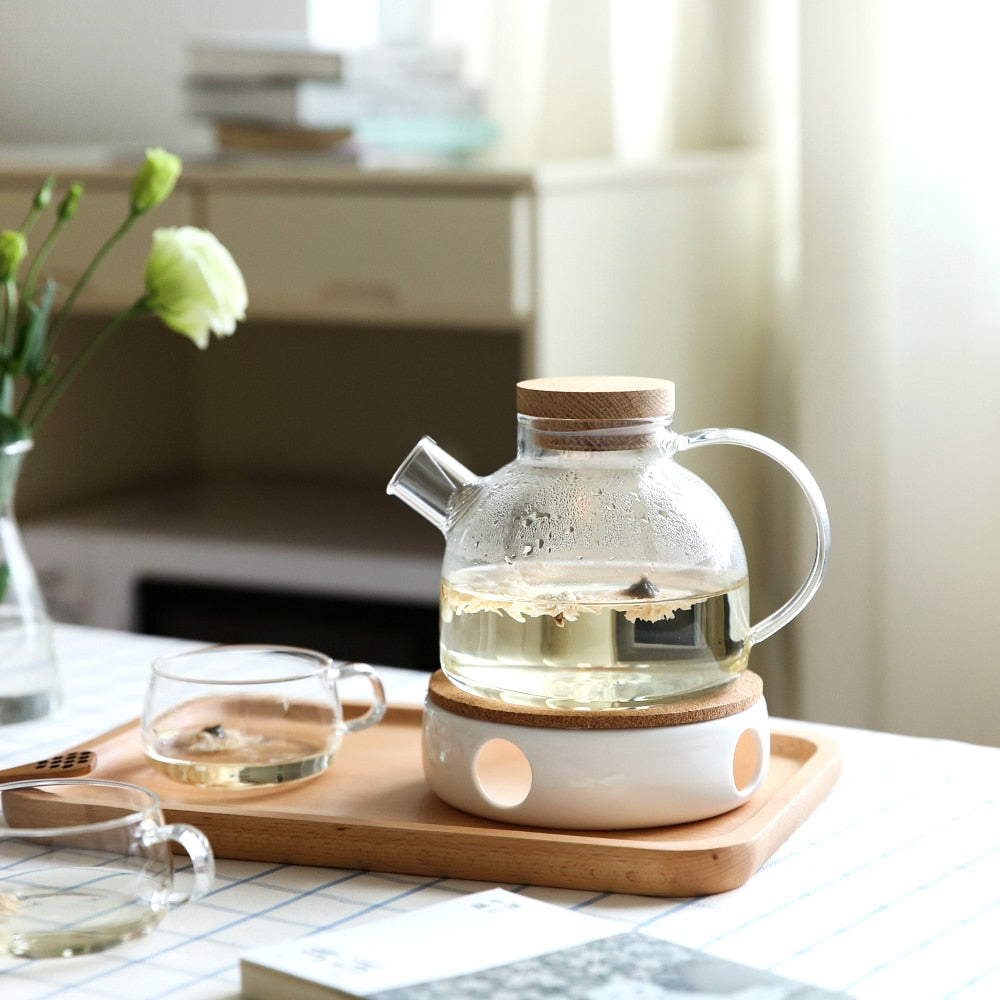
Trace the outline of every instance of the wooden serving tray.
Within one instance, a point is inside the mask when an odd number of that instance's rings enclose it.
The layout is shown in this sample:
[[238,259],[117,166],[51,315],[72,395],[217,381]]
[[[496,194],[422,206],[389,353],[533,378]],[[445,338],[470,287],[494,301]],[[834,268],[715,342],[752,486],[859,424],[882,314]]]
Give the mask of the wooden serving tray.
[[750,800],[727,814],[693,823],[654,829],[619,831],[564,831],[503,824],[463,813],[440,801],[424,783],[421,758],[421,707],[392,707],[379,725],[347,737],[331,768],[323,774],[283,788],[232,791],[189,787],[160,775],[143,758],[138,722],[127,723],[86,745],[97,751],[97,766],[92,776],[136,783],[158,793],[168,821],[191,823],[206,833],[218,858],[311,865],[657,896],[693,896],[727,891],[745,883],[813,810],[834,785],[842,768],[838,743],[822,734],[772,729],[770,766],[764,782]]

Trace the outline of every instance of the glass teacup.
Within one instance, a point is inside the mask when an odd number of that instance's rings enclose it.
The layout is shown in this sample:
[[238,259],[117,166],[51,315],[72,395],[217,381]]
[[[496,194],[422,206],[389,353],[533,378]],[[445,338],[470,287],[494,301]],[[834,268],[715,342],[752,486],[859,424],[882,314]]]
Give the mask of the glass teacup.
[[[187,824],[165,824],[157,795],[139,786],[113,781],[78,779],[53,779],[0,784],[0,951],[29,958],[65,957],[99,951],[147,933],[156,927],[169,909],[199,898],[211,889],[214,878],[214,857],[208,841],[202,832]],[[189,854],[193,865],[193,885],[189,892],[175,891],[170,841],[178,842]]]
[[[204,648],[160,658],[153,663],[144,706],[141,729],[145,755],[157,770],[185,784],[235,789],[265,787],[307,778],[323,772],[333,760],[345,735],[374,725],[386,714],[384,686],[371,666],[357,663],[337,663],[322,653],[296,647],[264,645],[223,645]],[[372,700],[364,715],[345,720],[337,684],[351,677],[363,677],[371,687]]]

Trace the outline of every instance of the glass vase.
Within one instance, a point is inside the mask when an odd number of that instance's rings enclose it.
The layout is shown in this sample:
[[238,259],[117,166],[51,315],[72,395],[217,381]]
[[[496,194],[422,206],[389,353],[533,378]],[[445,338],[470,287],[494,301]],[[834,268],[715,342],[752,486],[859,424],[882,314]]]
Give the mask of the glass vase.
[[0,725],[21,722],[45,716],[60,703],[60,686],[50,621],[35,572],[24,546],[14,513],[15,494],[23,459],[33,446],[31,440],[20,440],[0,448]]

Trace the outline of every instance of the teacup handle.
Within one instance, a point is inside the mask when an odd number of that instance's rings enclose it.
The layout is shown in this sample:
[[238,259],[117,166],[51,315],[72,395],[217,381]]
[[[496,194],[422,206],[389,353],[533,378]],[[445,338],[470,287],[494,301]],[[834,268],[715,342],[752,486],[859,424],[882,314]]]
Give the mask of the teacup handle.
[[816,548],[812,567],[804,582],[787,602],[757,624],[750,627],[747,638],[750,645],[766,639],[792,620],[809,602],[818,588],[826,569],[830,539],[830,525],[827,507],[817,482],[802,461],[789,450],[771,439],[757,433],[733,428],[708,428],[677,436],[677,449],[681,451],[714,444],[728,444],[749,448],[768,456],[786,469],[804,493],[811,512],[816,534]]
[[205,896],[213,887],[215,871],[214,856],[210,843],[204,833],[196,828],[187,824],[168,824],[152,827],[143,834],[143,846],[174,842],[180,844],[191,858],[193,873],[193,885],[190,892],[171,892],[166,899],[168,906],[172,908],[187,902],[193,902]]
[[384,687],[376,672],[367,664],[352,662],[330,666],[331,679],[334,683],[338,680],[354,676],[365,677],[371,685],[373,693],[372,703],[363,715],[343,722],[344,732],[355,732],[369,727],[380,721],[385,715],[387,706]]

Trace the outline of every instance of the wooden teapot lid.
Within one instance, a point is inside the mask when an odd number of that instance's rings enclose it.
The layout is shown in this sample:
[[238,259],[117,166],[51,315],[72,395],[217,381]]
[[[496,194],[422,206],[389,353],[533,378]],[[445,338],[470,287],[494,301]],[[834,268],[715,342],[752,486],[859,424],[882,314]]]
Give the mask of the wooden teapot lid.
[[526,380],[517,384],[517,412],[521,417],[530,418],[532,439],[539,447],[575,451],[613,451],[654,446],[659,438],[650,421],[668,421],[674,410],[674,385],[669,380],[636,377],[578,376]]
[[636,708],[589,711],[521,706],[470,694],[454,685],[439,669],[430,678],[427,699],[442,709],[464,717],[495,723],[554,729],[617,730],[676,726],[708,721],[737,714],[750,708],[762,697],[763,683],[759,676],[748,670],[726,686],[701,696],[670,704]]
[[532,379],[517,383],[517,412],[527,416],[576,421],[614,421],[672,416],[674,409],[674,384],[666,380],[638,377],[575,376]]

